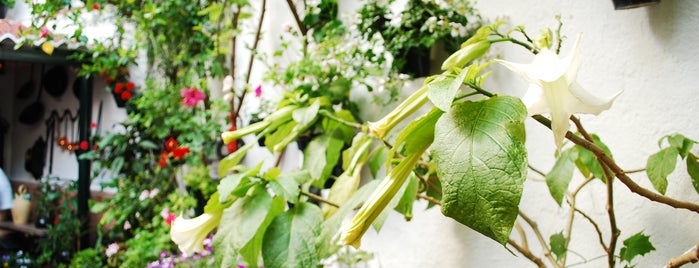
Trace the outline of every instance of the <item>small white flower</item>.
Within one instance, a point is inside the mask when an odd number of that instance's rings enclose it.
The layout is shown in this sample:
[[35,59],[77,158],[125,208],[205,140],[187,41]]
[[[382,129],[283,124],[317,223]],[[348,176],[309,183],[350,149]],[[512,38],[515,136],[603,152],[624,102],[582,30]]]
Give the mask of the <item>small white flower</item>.
[[157,188],[153,188],[155,189],[152,189],[149,193],[148,197],[150,198],[154,198],[159,193],[159,189]]
[[224,79],[222,85],[222,92],[226,93],[231,92],[232,88],[233,81],[233,77],[229,75],[227,75]]
[[116,243],[112,243],[106,248],[105,253],[105,255],[108,257],[110,257],[117,253],[118,253],[119,249],[119,245]]
[[531,64],[520,64],[499,60],[497,61],[511,70],[519,74],[530,83],[529,88],[522,99],[528,110],[529,115],[550,113],[552,122],[552,128],[556,145],[560,149],[566,133],[570,127],[569,118],[572,114],[592,114],[596,115],[610,108],[614,100],[620,95],[620,91],[610,98],[604,99],[599,98],[584,89],[575,81],[580,64],[580,55],[579,46],[581,34],[579,35],[570,54],[564,58],[559,58],[555,52],[547,49],[542,49],[535,57]]
[[123,230],[125,231],[131,229],[132,226],[131,225],[129,221],[125,221],[123,225]]

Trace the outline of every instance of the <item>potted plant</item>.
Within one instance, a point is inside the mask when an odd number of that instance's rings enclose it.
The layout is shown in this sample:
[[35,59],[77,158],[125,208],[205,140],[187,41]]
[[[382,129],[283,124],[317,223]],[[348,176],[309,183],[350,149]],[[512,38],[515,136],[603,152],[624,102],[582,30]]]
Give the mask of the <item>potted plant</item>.
[[0,19],[4,19],[6,17],[6,13],[9,8],[13,8],[15,4],[15,0],[0,0]]
[[451,53],[457,50],[461,43],[468,39],[481,24],[481,17],[471,6],[470,2],[461,0],[443,1],[437,1],[409,0],[402,10],[396,11],[392,10],[386,1],[370,0],[358,11],[359,21],[355,24],[365,38],[370,39],[378,35],[383,39],[386,49],[393,57],[393,68],[399,72],[409,74],[415,77],[422,77],[430,73],[430,65],[431,49],[437,45],[439,41],[443,43],[442,53]]

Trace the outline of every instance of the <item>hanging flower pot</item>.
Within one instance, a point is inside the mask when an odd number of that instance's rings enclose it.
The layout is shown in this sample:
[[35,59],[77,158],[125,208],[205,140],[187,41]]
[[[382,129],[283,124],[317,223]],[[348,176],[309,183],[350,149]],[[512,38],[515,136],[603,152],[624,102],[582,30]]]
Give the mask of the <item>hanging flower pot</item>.
[[641,7],[645,6],[658,4],[661,0],[613,0],[614,6],[616,10],[630,9],[633,8]]

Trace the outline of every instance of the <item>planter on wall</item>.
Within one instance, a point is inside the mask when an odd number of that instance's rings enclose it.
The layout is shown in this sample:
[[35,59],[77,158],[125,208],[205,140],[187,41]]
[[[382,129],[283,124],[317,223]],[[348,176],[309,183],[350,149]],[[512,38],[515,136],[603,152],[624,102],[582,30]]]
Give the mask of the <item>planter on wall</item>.
[[6,5],[2,4],[0,4],[0,19],[4,19],[6,18],[7,10],[8,12],[8,7]]
[[645,6],[658,4],[661,0],[613,0],[614,6],[616,10],[630,9],[631,8],[641,7]]

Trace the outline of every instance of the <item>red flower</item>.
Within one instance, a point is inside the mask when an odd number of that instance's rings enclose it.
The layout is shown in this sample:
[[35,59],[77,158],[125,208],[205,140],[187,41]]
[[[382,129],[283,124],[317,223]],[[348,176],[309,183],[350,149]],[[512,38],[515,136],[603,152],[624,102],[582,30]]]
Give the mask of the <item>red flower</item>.
[[134,89],[135,85],[133,82],[130,82],[126,83],[126,88],[128,91],[132,91]]
[[91,122],[90,127],[92,128],[96,128],[97,126],[98,125],[94,122]]
[[127,91],[125,91],[121,93],[121,99],[126,101],[127,100],[128,100],[132,98],[132,96],[131,92]]
[[175,148],[172,152],[175,159],[181,159],[187,154],[190,152],[190,149],[186,147],[177,147],[179,148]]
[[120,94],[122,93],[124,88],[124,84],[121,83],[117,83],[115,86],[114,91],[116,94]]
[[167,151],[172,151],[179,145],[177,141],[172,137],[171,137],[166,141],[165,146]]
[[195,88],[183,88],[181,92],[183,97],[182,101],[181,102],[185,104],[186,107],[190,107],[195,106],[198,102],[203,100],[206,98],[206,94],[202,91],[199,91]]
[[89,149],[89,143],[86,141],[81,141],[79,146],[81,150],[86,151]]
[[168,213],[168,214],[165,218],[165,223],[170,226],[171,226],[175,219],[176,219],[176,215],[173,213]]
[[162,152],[160,155],[159,159],[158,164],[161,168],[164,168],[167,164],[169,157],[169,153],[167,152]]
[[99,10],[100,8],[100,7],[98,3],[94,3],[92,7],[94,11],[95,10]]

